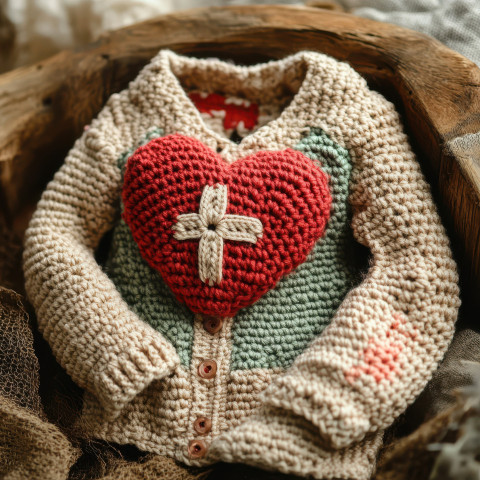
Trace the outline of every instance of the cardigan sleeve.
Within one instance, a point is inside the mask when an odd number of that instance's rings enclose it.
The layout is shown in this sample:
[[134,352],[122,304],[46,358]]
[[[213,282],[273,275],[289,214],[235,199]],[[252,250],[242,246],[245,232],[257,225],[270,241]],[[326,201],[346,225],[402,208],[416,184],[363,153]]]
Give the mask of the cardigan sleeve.
[[101,238],[113,225],[122,184],[121,173],[117,163],[119,152],[124,148],[125,134],[116,125],[114,109],[106,106],[88,130],[77,142],[45,191],[26,232],[24,256],[24,269],[27,293],[37,312],[39,328],[59,362],[75,382],[95,395],[104,407],[106,417],[115,418],[125,405],[152,381],[170,374],[180,361],[172,345],[160,334],[140,319],[128,306],[95,259],[94,252]]
[[314,423],[323,438],[336,448],[342,448],[390,425],[406,408],[423,389],[445,352],[452,337],[459,304],[458,277],[448,240],[419,166],[411,150],[394,107],[376,92],[368,92],[372,97],[362,105],[350,147],[353,165],[350,199],[353,211],[352,228],[356,240],[369,248],[371,254],[370,267],[361,284],[350,292],[339,307],[331,323],[296,360],[290,369],[276,380],[264,393],[263,400],[266,405],[283,408]]

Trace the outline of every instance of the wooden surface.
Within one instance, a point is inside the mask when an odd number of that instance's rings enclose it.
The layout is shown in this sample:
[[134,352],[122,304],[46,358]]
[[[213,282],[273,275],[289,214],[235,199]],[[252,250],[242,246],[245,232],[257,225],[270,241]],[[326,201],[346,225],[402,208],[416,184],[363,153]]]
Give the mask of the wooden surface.
[[355,17],[348,14],[307,7],[265,5],[200,9],[168,15],[105,35],[97,42],[82,50],[63,52],[39,64],[16,70],[0,76],[0,203],[4,221],[21,234],[31,210],[46,182],[61,163],[68,149],[111,94],[126,87],[128,83],[160,48],[170,48],[180,53],[200,56],[213,55],[246,63],[281,57],[302,49],[317,50],[347,61],[366,77],[372,87],[379,90],[397,105],[404,115],[407,128],[426,174],[432,185],[457,253],[464,266],[462,273],[465,285],[480,291],[480,158],[463,155],[446,146],[448,142],[459,136],[480,131],[480,71],[474,64],[429,37],[398,27]]

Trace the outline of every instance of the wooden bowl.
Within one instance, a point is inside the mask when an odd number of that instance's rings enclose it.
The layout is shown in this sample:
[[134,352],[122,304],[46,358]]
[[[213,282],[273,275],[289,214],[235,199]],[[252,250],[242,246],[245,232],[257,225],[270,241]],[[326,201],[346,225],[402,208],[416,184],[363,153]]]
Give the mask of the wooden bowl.
[[407,131],[432,188],[460,264],[464,291],[480,292],[480,155],[459,146],[455,138],[480,131],[480,71],[473,63],[429,37],[410,30],[341,13],[308,7],[264,5],[197,9],[164,16],[104,35],[99,41],[80,50],[62,52],[40,63],[0,75],[0,212],[3,222],[21,236],[31,212],[41,192],[86,124],[97,114],[110,95],[126,87],[144,65],[163,47],[188,55],[222,57],[249,64],[286,55],[304,49],[316,50],[348,62],[368,80],[369,84],[394,102],[403,115]]

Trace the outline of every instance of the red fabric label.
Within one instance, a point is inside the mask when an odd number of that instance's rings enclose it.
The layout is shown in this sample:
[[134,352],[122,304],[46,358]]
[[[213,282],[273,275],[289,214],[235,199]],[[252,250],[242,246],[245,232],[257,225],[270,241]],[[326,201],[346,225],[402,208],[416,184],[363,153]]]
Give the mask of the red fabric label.
[[238,124],[243,121],[244,127],[249,130],[251,130],[257,125],[259,112],[258,105],[254,103],[250,103],[248,107],[242,105],[238,105],[234,103],[226,103],[226,98],[222,95],[214,93],[208,94],[206,97],[194,92],[189,95],[190,98],[200,112],[210,114],[212,117],[212,111],[224,111],[223,125],[224,129],[228,130],[237,128]]

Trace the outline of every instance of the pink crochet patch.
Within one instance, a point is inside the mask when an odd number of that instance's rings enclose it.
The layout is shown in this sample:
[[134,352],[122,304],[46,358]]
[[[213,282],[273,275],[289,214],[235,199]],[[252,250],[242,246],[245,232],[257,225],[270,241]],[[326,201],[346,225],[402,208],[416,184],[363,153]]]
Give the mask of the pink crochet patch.
[[386,339],[371,338],[368,345],[360,354],[360,362],[356,365],[350,368],[345,374],[347,380],[352,384],[358,378],[363,375],[371,375],[378,383],[383,380],[390,380],[396,375],[400,375],[402,365],[399,358],[401,353],[404,349],[408,340],[417,337],[418,331],[408,331],[405,327],[407,321],[405,317],[398,313],[393,313],[393,320],[386,333]]

